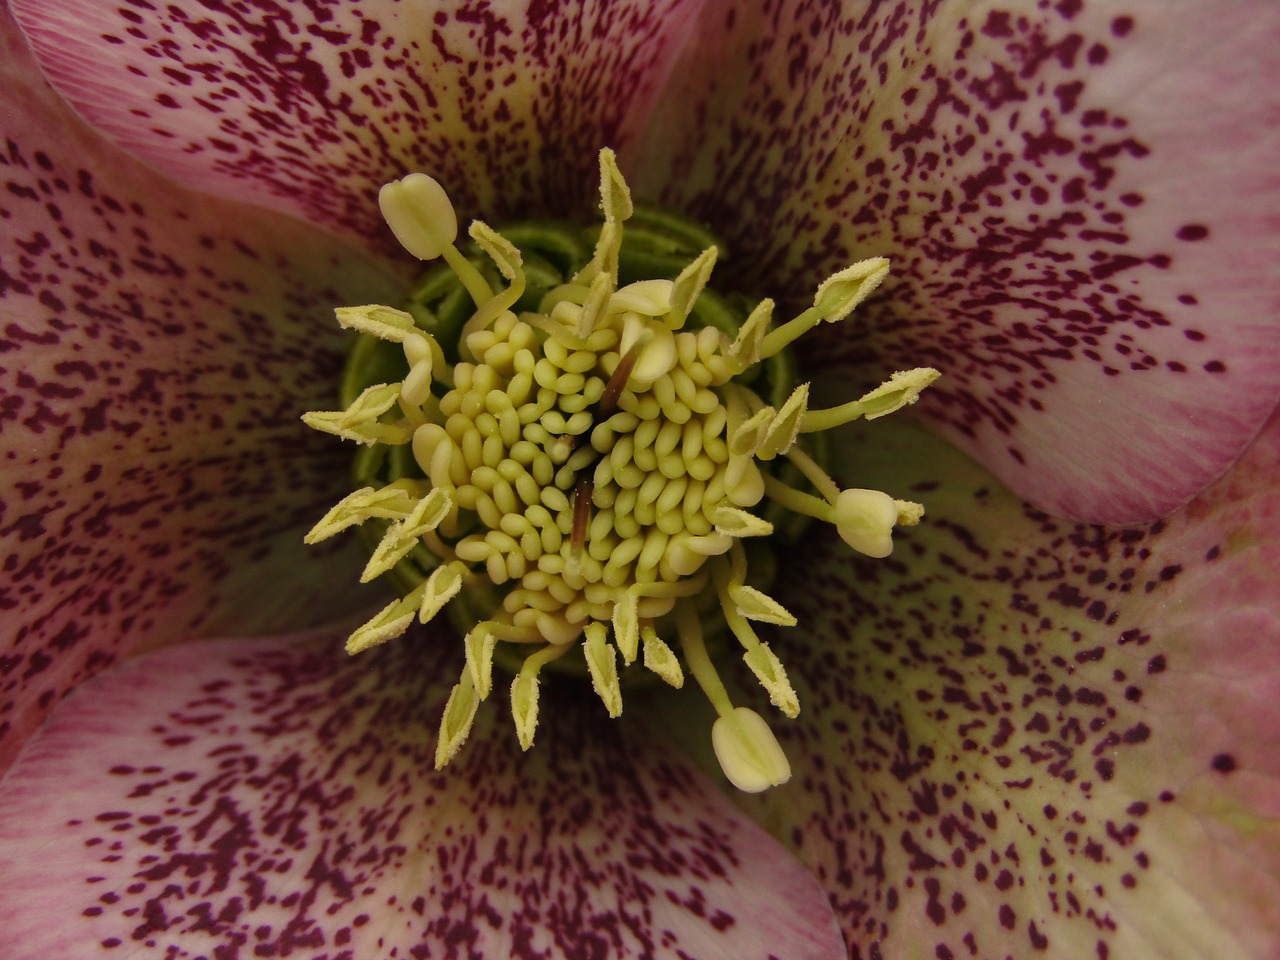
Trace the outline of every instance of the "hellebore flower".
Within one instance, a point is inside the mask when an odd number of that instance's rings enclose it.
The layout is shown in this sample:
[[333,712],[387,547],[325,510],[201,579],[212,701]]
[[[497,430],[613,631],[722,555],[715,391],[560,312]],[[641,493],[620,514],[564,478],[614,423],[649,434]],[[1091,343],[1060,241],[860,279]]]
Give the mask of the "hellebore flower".
[[[585,8],[185,2],[21,0],[4,13],[0,280],[4,555],[1,731],[12,769],[0,786],[0,913],[12,955],[315,956],[1272,957],[1280,943],[1274,702],[1280,464],[1277,181],[1280,9],[1271,3],[966,3],[749,6],[715,2]],[[300,535],[347,486],[339,450],[296,426],[301,410],[325,408],[341,360],[332,307],[395,300],[411,281],[376,221],[375,187],[413,168],[449,184],[457,208],[490,217],[576,213],[603,143],[617,144],[637,191],[707,219],[726,236],[745,288],[754,278],[795,297],[859,254],[890,256],[896,271],[853,329],[834,329],[806,358],[813,375],[934,365],[947,374],[917,408],[931,429],[854,427],[837,450],[837,473],[926,502],[930,515],[885,561],[856,560],[819,533],[787,561],[776,589],[804,627],[776,634],[805,709],[777,731],[795,771],[790,784],[753,798],[727,797],[698,768],[706,725],[664,696],[613,722],[573,683],[548,685],[538,746],[523,756],[492,711],[479,717],[464,756],[434,772],[434,730],[462,658],[444,626],[348,661],[340,651],[358,558],[303,558]]]

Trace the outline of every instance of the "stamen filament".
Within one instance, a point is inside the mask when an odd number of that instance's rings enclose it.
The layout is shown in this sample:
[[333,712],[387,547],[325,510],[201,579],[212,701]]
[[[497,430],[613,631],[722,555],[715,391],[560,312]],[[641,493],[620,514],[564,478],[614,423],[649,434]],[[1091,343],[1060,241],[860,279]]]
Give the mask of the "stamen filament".
[[442,249],[442,256],[469,294],[477,307],[481,307],[493,297],[493,291],[488,282],[479,271],[452,243]]
[[796,317],[766,334],[761,340],[758,354],[761,359],[769,359],[823,320],[823,312],[815,305],[807,309]]
[[813,458],[798,444],[794,444],[786,454],[788,460],[799,469],[804,476],[813,484],[823,498],[833,502],[839,496],[840,488]]
[[682,650],[691,672],[707,698],[720,717],[732,716],[734,707],[724,686],[706,650],[701,622],[693,602],[685,601],[676,605],[677,628]]
[[796,490],[777,478],[767,473],[763,475],[766,495],[771,499],[789,510],[827,522],[835,522],[835,507],[827,500]]

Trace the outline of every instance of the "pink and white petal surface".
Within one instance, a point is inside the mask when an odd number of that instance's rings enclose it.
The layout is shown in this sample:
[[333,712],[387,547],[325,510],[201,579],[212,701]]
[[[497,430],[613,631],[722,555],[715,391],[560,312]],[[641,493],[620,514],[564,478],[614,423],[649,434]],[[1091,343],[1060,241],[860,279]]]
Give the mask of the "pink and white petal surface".
[[800,302],[831,270],[870,255],[888,255],[894,271],[875,299],[845,324],[812,339],[811,361],[868,359],[872,377],[909,366],[934,365],[946,374],[920,408],[944,435],[981,460],[1008,486],[1052,512],[1104,523],[1139,522],[1169,513],[1222,473],[1258,431],[1280,394],[1280,125],[1280,6],[1269,0],[1169,4],[1161,0],[851,4],[843,8],[798,0],[755,12],[751,4],[724,2],[706,7],[700,29],[719,40],[693,48],[672,75],[680,95],[665,98],[639,178],[673,204],[703,214],[726,232],[743,276],[769,275]]
[[345,451],[299,424],[303,410],[332,407],[344,342],[332,317],[332,306],[396,295],[384,269],[347,245],[284,218],[177,189],[88,131],[41,81],[6,15],[0,11],[0,84],[7,141],[0,163],[0,555],[0,769],[67,690],[120,656],[182,636],[301,627],[375,598],[335,595],[326,582],[335,569],[351,571],[350,557],[303,548],[301,534],[344,492]]
[[14,0],[13,7],[51,81],[90,122],[127,149],[186,185],[292,213],[364,241],[388,236],[369,198],[382,183],[418,169],[442,181],[458,208],[472,215],[519,217],[584,210],[593,196],[599,147],[625,148],[643,124],[698,5],[692,0],[595,4],[528,2],[495,4],[258,0],[238,4],[190,0],[102,4],[94,0]]
[[1114,531],[1052,519],[1005,492],[983,471],[935,439],[886,421],[861,426],[845,460],[847,478],[925,502],[928,511],[921,526],[899,533],[890,559],[858,561],[828,536],[776,591],[804,625],[772,641],[798,686],[802,716],[774,723],[794,768],[793,782],[743,806],[790,844],[828,890],[855,957],[1066,957],[1266,960],[1280,950],[1280,768],[1274,748],[1280,729],[1280,596],[1274,582],[1280,563],[1280,417],[1228,475],[1174,516],[1145,530]]
[[337,635],[261,641],[211,641],[174,647],[132,661],[76,691],[30,745],[0,788],[0,918],[10,958],[258,956],[562,958],[839,958],[844,949],[826,898],[805,869],[691,767],[648,741],[629,742],[625,722],[612,722],[579,681],[544,682],[538,744],[522,755],[501,695],[483,704],[469,743],[446,771],[433,771],[434,731],[461,658],[444,636],[416,636],[349,660]]

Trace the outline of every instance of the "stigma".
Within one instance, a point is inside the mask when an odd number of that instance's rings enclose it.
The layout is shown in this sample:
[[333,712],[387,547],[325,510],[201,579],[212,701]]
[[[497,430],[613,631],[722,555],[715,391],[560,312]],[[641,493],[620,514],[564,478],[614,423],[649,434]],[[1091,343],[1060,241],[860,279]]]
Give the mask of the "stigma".
[[[382,215],[406,251],[424,262],[444,261],[423,283],[432,292],[398,307],[375,305],[338,308],[337,322],[363,336],[349,368],[345,409],[304,414],[308,426],[360,444],[356,475],[367,481],[328,512],[305,538],[313,544],[354,526],[377,531],[362,583],[390,573],[403,589],[394,600],[350,636],[345,649],[356,655],[446,611],[464,629],[464,665],[442,715],[435,757],[438,769],[456,757],[504,665],[511,675],[510,707],[520,745],[531,748],[539,722],[539,673],[557,661],[580,663],[610,717],[621,715],[626,674],[641,670],[679,689],[690,675],[716,712],[710,740],[726,777],[739,789],[758,792],[790,778],[789,762],[768,723],[756,710],[733,702],[716,667],[716,643],[733,644],[774,708],[791,718],[801,707],[784,666],[756,625],[792,627],[797,619],[767,591],[772,578],[750,564],[788,513],[830,523],[851,548],[873,558],[890,554],[895,527],[918,523],[924,508],[877,490],[841,489],[812,452],[807,437],[859,418],[874,419],[909,405],[939,374],[930,368],[900,372],[859,399],[828,409],[810,409],[808,383],[792,383],[787,346],[818,324],[844,321],[887,275],[890,264],[878,256],[853,264],[819,285],[812,307],[778,325],[769,299],[736,314],[708,284],[721,249],[713,244],[672,261],[668,244],[636,267],[626,238],[636,209],[612,151],[600,153],[600,203],[604,219],[584,257],[531,252],[528,224],[500,232],[477,220],[469,226],[470,254],[458,247],[458,217],[440,183],[414,173],[381,189]],[[399,375],[395,382],[370,382],[375,373]]]

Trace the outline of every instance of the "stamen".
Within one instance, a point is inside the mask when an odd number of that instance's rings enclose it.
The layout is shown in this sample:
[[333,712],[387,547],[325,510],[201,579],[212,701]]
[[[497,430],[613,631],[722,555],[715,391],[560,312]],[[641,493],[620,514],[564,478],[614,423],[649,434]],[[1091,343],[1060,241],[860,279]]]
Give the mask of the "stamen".
[[521,749],[526,751],[532,746],[537,725],[539,708],[539,685],[538,674],[542,667],[564,655],[570,649],[569,645],[548,644],[527,657],[512,685],[511,694],[512,712]]
[[442,256],[479,306],[491,297],[492,292],[486,280],[454,246],[457,233],[457,218],[452,205],[440,184],[426,174],[414,173],[382,187],[379,194],[379,205],[384,218],[403,247],[420,260],[429,261]]
[[819,410],[810,410],[806,413],[800,426],[800,432],[822,431],[861,418],[870,420],[885,416],[917,401],[921,392],[940,376],[940,372],[932,368],[917,368],[909,371],[896,372],[888,381],[856,400],[836,407]]
[[721,714],[712,727],[712,740],[715,753],[726,776],[735,787],[747,793],[756,793],[787,782],[791,776],[791,770],[785,754],[766,722],[758,714],[746,707],[738,707],[729,714]]
[[833,323],[845,319],[883,280],[889,272],[889,261],[881,256],[861,261],[835,274],[819,286],[813,306],[792,320],[766,335],[759,351],[762,357],[771,357],[800,336],[824,320]]
[[481,698],[477,693],[470,674],[464,670],[460,682],[453,687],[442,716],[435,757],[435,767],[438,771],[448,764],[462,747],[470,732]]
[[622,697],[617,670],[615,649],[606,639],[606,630],[603,624],[594,623],[587,625],[583,650],[592,680],[594,690],[606,707],[610,717],[616,718],[622,714]]

